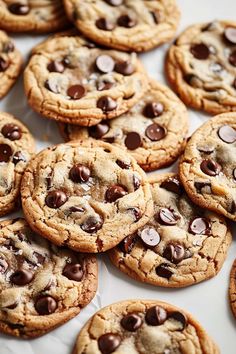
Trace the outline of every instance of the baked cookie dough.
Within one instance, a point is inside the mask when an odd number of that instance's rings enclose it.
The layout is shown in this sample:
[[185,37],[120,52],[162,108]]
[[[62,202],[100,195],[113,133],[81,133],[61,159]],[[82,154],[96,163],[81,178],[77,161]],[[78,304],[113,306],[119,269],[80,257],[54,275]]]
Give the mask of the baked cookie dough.
[[170,82],[180,97],[186,104],[195,108],[203,110],[212,114],[217,114],[236,110],[236,22],[230,21],[217,21],[210,23],[196,24],[186,29],[179,37],[171,47],[167,56],[166,65],[166,71]]
[[32,231],[24,219],[14,219],[0,222],[0,286],[0,331],[12,335],[19,337],[30,338],[40,336],[63,324],[78,314],[82,308],[90,302],[96,293],[97,285],[97,265],[96,258],[91,255],[76,253],[65,248],[58,248]]
[[57,245],[65,245],[77,251],[86,252],[103,252],[113,247],[129,234],[134,232],[147,221],[152,212],[153,205],[151,196],[150,187],[145,174],[132,157],[125,155],[123,150],[106,143],[89,140],[59,145],[42,151],[29,163],[24,175],[21,188],[22,204],[26,219],[34,230]]
[[184,287],[197,283],[215,276],[220,270],[227,255],[227,252],[232,240],[231,232],[227,226],[226,221],[221,217],[211,212],[193,205],[185,193],[177,175],[171,174],[166,174],[153,177],[150,181],[152,194],[154,203],[154,213],[150,220],[136,232],[127,237],[116,247],[109,252],[109,256],[112,263],[123,272],[137,280],[159,286],[172,287]]
[[1,81],[0,90],[0,99],[6,95],[16,81],[20,73],[22,66],[22,57],[19,51],[15,47],[14,43],[12,41],[5,32],[0,30],[0,83]]
[[67,123],[78,124],[84,126],[89,126],[98,124],[101,120],[114,118],[127,111],[136,104],[143,95],[147,88],[147,76],[141,63],[135,53],[131,54],[95,47],[93,43],[87,41],[81,36],[72,36],[63,34],[61,37],[57,36],[45,41],[34,49],[30,60],[24,74],[25,89],[29,104],[37,112],[48,118]]
[[85,36],[98,43],[109,47],[126,51],[146,51],[170,40],[174,37],[180,18],[180,13],[175,0],[153,0],[149,1],[139,0],[69,0],[64,0],[65,8],[70,19],[75,25]]
[[81,127],[67,124],[59,123],[59,128],[62,135],[66,141],[85,139],[90,137],[113,143],[127,149],[130,154],[135,158],[140,166],[146,171],[151,171],[170,164],[176,160],[179,155],[183,152],[185,146],[188,129],[188,116],[186,108],[178,98],[173,94],[169,88],[153,80],[150,80],[148,91],[142,99],[128,112],[112,120],[103,122],[95,126],[88,128]]
[[78,336],[76,344],[72,354],[109,354],[113,353],[118,354],[170,354],[174,353],[191,354],[220,354],[219,350],[216,345],[197,321],[189,313],[174,306],[157,300],[129,300],[107,306],[96,313],[87,323],[82,329]]
[[226,113],[217,116],[211,119],[201,126],[192,136],[187,145],[179,166],[180,173],[180,177],[186,191],[193,202],[203,207],[217,212],[231,219],[236,221],[236,171],[235,167],[236,161],[236,113]]
[[0,216],[5,215],[20,206],[20,187],[22,176],[28,162],[35,152],[35,147],[34,140],[27,128],[18,120],[8,113],[0,112]]
[[0,28],[10,32],[22,32],[45,33],[50,32],[57,31],[61,30],[69,25],[69,22],[66,17],[64,11],[62,0],[23,0],[19,1],[9,0],[0,0]]
[[229,294],[229,298],[232,311],[235,317],[236,317],[236,260],[235,260],[232,267],[230,275],[230,281]]

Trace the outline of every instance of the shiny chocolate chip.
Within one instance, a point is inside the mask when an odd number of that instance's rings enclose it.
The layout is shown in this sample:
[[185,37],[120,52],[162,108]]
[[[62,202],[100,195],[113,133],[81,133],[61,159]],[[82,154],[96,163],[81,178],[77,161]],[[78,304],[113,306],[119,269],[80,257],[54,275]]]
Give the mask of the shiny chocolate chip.
[[132,250],[138,238],[136,234],[132,234],[132,235],[127,236],[119,245],[120,250],[124,253],[130,253]]
[[181,195],[183,192],[183,188],[178,178],[174,177],[169,177],[160,184],[160,187],[165,189],[176,194]]
[[96,27],[102,30],[107,31],[111,31],[115,28],[115,24],[107,19],[105,18],[98,18],[100,19],[96,20]]
[[84,165],[78,164],[72,167],[69,172],[69,177],[73,182],[78,183],[85,183],[89,180],[91,173],[90,169]]
[[221,170],[221,166],[219,164],[212,160],[208,159],[209,160],[203,160],[200,165],[201,171],[210,176],[215,176],[219,174]]
[[117,159],[116,162],[119,167],[123,169],[129,169],[131,167],[130,163],[127,163],[121,160]]
[[140,236],[141,239],[145,245],[145,246],[150,247],[154,247],[158,245],[160,243],[161,239],[159,234],[154,228],[150,228],[146,227],[141,231]]
[[104,123],[100,123],[94,126],[90,127],[89,126],[88,133],[89,131],[89,136],[94,137],[92,138],[98,139],[102,138],[109,130],[110,129],[108,124]]
[[51,296],[42,296],[37,299],[35,303],[35,308],[37,312],[41,315],[49,315],[55,312],[57,308],[57,303],[55,299]]
[[13,156],[12,161],[15,165],[22,161],[25,162],[26,162],[26,158],[22,153],[21,151],[17,151]]
[[71,99],[76,100],[80,99],[81,98],[85,95],[86,91],[87,90],[83,87],[85,86],[80,85],[76,84],[78,85],[72,85],[72,86],[68,88],[67,93],[67,94]]
[[218,135],[221,140],[226,143],[231,144],[235,142],[236,140],[236,130],[232,127],[228,125],[223,125],[225,126],[220,127],[218,131]]
[[236,44],[236,27],[232,27],[228,26],[230,27],[226,27],[224,33],[224,38],[231,44]]
[[176,225],[180,217],[172,209],[168,208],[161,208],[158,214],[155,215],[155,218],[159,221],[165,225]]
[[138,330],[142,325],[143,321],[141,317],[137,314],[136,313],[132,313],[123,317],[121,321],[121,326],[126,330],[130,332],[134,332]]
[[0,274],[4,274],[7,270],[8,268],[8,264],[6,260],[2,257],[0,255]]
[[11,147],[9,145],[5,144],[0,144],[0,162],[9,162],[13,152]]
[[124,0],[105,0],[106,2],[107,3],[112,6],[121,6],[119,5],[123,4]]
[[107,333],[99,337],[98,342],[98,347],[102,354],[110,354],[112,353],[120,346],[121,342],[121,337],[117,334],[109,333]]
[[167,317],[167,313],[165,309],[159,306],[152,306],[154,307],[149,308],[146,313],[145,318],[147,324],[153,326],[157,326],[161,325],[166,321]]
[[45,199],[46,204],[49,208],[56,209],[60,208],[63,204],[65,204],[68,199],[68,198],[64,191],[60,190],[55,190],[48,193]]
[[115,184],[115,185],[110,186],[107,190],[105,194],[105,198],[107,202],[111,203],[114,202],[120,198],[124,197],[128,193],[126,188],[120,185]]
[[156,267],[156,274],[161,277],[166,279],[170,279],[173,274],[173,273],[169,268],[170,266],[168,264],[164,263]]
[[136,26],[137,22],[134,18],[130,17],[127,13],[127,15],[121,15],[117,20],[117,24],[122,27],[128,28],[132,28],[132,27]]
[[177,312],[172,312],[168,317],[169,319],[173,319],[181,324],[182,326],[181,330],[185,329],[185,328],[187,325],[188,321],[186,317],[183,313],[176,311]]
[[102,91],[111,89],[114,85],[114,83],[104,80],[103,81],[99,81],[97,84],[97,89],[98,91]]
[[19,126],[15,124],[10,123],[5,125],[4,125],[1,131],[4,137],[11,140],[11,141],[18,140],[22,137],[22,130]]
[[166,132],[165,128],[164,128],[158,124],[154,123],[150,125],[146,128],[145,135],[152,141],[157,141],[161,140],[166,136]]
[[29,270],[20,269],[22,270],[18,270],[11,275],[11,282],[16,285],[21,286],[27,285],[28,284],[32,281],[34,277],[34,273]]
[[163,256],[171,262],[175,264],[177,264],[181,262],[184,259],[185,255],[185,249],[182,245],[176,244],[168,244],[163,253]]
[[0,72],[2,72],[6,71],[6,70],[9,66],[10,65],[9,61],[4,59],[1,57],[0,58]]
[[97,102],[97,108],[99,108],[104,112],[109,112],[115,110],[117,107],[117,102],[112,98],[108,96],[103,96],[99,98]]
[[210,223],[207,218],[195,217],[190,223],[189,228],[189,232],[195,235],[197,234],[208,235],[211,229]]
[[52,72],[63,73],[65,69],[65,67],[62,61],[57,60],[53,60],[55,61],[51,61],[48,65],[47,68],[49,72]]
[[23,16],[26,15],[30,12],[30,7],[28,5],[20,3],[21,2],[17,2],[10,4],[8,7],[9,12],[13,13],[11,14],[19,15]]
[[67,278],[70,280],[76,281],[79,282],[82,280],[83,276],[83,271],[82,267],[80,263],[76,263],[74,264],[67,264],[64,268],[62,274]]
[[83,223],[81,226],[81,229],[86,232],[91,234],[96,232],[101,229],[103,225],[103,221],[101,217],[99,216],[95,217],[93,216],[89,216]]
[[151,102],[145,105],[143,112],[144,116],[148,117],[149,118],[154,118],[159,116],[163,113],[164,109],[164,107],[162,103],[158,102]]
[[103,73],[109,73],[113,71],[115,66],[115,63],[112,57],[108,55],[101,55],[96,58],[96,66],[99,71]]
[[133,207],[135,208],[129,208],[128,211],[129,211],[134,215],[135,219],[136,222],[141,219],[142,215],[141,211],[140,210],[140,209]]
[[126,137],[124,142],[126,147],[130,150],[134,150],[141,146],[142,144],[142,140],[140,134],[136,132],[129,132]]
[[122,62],[117,62],[115,66],[115,71],[125,76],[128,76],[133,74],[135,70],[135,69],[132,63],[128,61],[120,61]]
[[210,51],[207,45],[206,45],[202,43],[198,43],[200,44],[193,44],[190,49],[191,52],[195,58],[201,60],[205,60],[209,57],[210,53]]
[[236,66],[236,50],[233,50],[229,56],[229,62],[232,66]]

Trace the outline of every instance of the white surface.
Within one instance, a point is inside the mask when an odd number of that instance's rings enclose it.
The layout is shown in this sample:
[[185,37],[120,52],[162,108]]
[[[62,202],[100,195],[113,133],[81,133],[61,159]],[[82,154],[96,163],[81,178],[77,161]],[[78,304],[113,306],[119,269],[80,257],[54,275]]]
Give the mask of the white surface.
[[[77,335],[81,327],[89,318],[95,312],[100,308],[116,301],[133,298],[152,299],[160,299],[177,305],[191,312],[201,323],[218,344],[222,354],[236,354],[235,337],[236,323],[230,311],[228,303],[228,284],[230,268],[236,254],[236,244],[234,240],[223,268],[219,275],[211,280],[183,289],[170,290],[142,284],[132,280],[115,269],[108,261],[105,256],[100,256],[99,265],[99,286],[97,294],[92,303],[74,319],[50,333],[38,339],[26,341],[0,335],[0,354],[70,354]],[[44,119],[35,114],[27,105],[23,92],[22,78],[0,104],[0,110],[12,113],[27,125],[37,140],[38,151],[50,144],[62,142],[55,124]],[[178,0],[182,15],[179,31],[191,24],[196,22],[209,21],[216,19],[236,19],[236,0]],[[168,44],[141,56],[150,76],[164,82],[163,69],[163,60]],[[30,50],[42,38],[25,35],[15,37],[16,43],[26,58]],[[191,132],[208,118],[198,112],[190,111]],[[48,136],[48,141],[44,140]]]

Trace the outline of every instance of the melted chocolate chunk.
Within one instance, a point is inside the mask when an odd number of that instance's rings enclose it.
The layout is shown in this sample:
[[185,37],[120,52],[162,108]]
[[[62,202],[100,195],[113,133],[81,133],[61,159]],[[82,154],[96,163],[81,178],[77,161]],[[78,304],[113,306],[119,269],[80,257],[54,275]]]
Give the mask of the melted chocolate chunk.
[[73,182],[78,183],[85,183],[89,180],[91,173],[90,169],[87,167],[83,165],[78,164],[76,165],[75,165],[71,168],[69,173],[69,177]]
[[180,218],[178,214],[173,210],[169,208],[161,208],[158,214],[155,215],[155,217],[157,220],[165,225],[176,225],[178,221]]
[[165,309],[159,306],[152,306],[154,307],[149,308],[146,313],[145,318],[147,324],[153,326],[157,326],[161,325],[166,321],[167,317],[167,313]]
[[123,4],[124,0],[105,0],[106,2],[107,3],[112,6],[116,7],[117,6],[121,6],[119,5]]
[[138,188],[139,190],[139,188],[141,184],[140,179],[136,176],[134,174],[133,178],[133,182],[134,190],[135,192]]
[[132,250],[138,238],[139,237],[135,234],[131,235],[130,235],[125,238],[119,245],[120,250],[124,253],[130,253]]
[[146,128],[145,135],[152,141],[157,141],[161,140],[166,136],[166,132],[165,128],[155,123],[154,123],[150,125]]
[[137,208],[133,207],[135,208],[129,208],[128,211],[132,212],[133,216],[134,214],[135,220],[136,222],[141,219],[142,215],[141,211]]
[[67,91],[67,94],[71,99],[76,100],[80,99],[81,98],[85,95],[86,91],[87,90],[83,87],[85,86],[79,85],[74,85],[70,87],[69,87]]
[[122,27],[128,28],[132,28],[132,27],[136,26],[137,22],[134,18],[130,17],[127,13],[127,15],[121,15],[117,20],[117,24]]
[[180,195],[183,193],[183,188],[178,178],[174,177],[170,177],[164,181],[160,184],[160,187],[165,189],[169,191],[177,194]]
[[97,108],[99,108],[104,112],[109,112],[115,110],[117,107],[117,102],[112,98],[108,96],[102,96],[104,97],[100,97],[97,102]]
[[200,165],[201,170],[206,174],[210,176],[215,176],[219,174],[221,170],[221,166],[219,164],[212,160],[208,159],[209,160],[203,160],[201,164]]
[[8,264],[6,260],[1,256],[0,257],[0,273],[3,274],[7,271],[8,267]]
[[145,116],[149,118],[154,118],[160,116],[164,111],[164,107],[162,103],[158,102],[151,102],[145,105],[143,112],[144,116]]
[[57,308],[57,303],[55,299],[51,296],[42,296],[38,298],[35,303],[35,308],[39,315],[49,315],[55,312]]
[[16,2],[14,3],[13,3],[9,5],[8,6],[8,10],[13,14],[22,16],[27,15],[30,11],[30,7],[28,5],[20,3],[21,2]]
[[11,282],[16,285],[21,286],[29,284],[33,279],[34,277],[34,273],[29,270],[28,270],[20,269],[22,270],[18,270],[11,275]]
[[136,332],[142,325],[143,321],[141,317],[137,314],[135,313],[131,313],[122,318],[121,322],[121,326],[126,330],[130,332]]
[[170,266],[168,264],[164,263],[156,267],[156,274],[161,277],[163,278],[170,279],[173,274],[173,273],[169,268]]
[[11,147],[7,144],[0,144],[0,162],[9,162],[13,152]]
[[21,151],[17,151],[13,156],[12,161],[15,165],[20,162],[22,162],[20,161],[26,162],[26,158],[22,153]]
[[190,49],[191,52],[195,58],[201,60],[205,60],[209,57],[210,53],[209,47],[206,45],[202,43],[198,43],[200,44],[193,44]]
[[127,189],[124,187],[120,185],[113,185],[108,188],[105,195],[105,200],[110,203],[114,202],[120,198],[121,198],[128,194]]
[[229,56],[229,62],[231,65],[236,67],[236,50],[233,50]]
[[232,44],[236,44],[236,27],[232,27],[228,26],[230,27],[226,27],[224,33],[224,37],[228,42],[228,43]]
[[131,163],[127,163],[118,159],[119,160],[116,160],[117,165],[123,169],[129,169],[131,165],[129,164]]
[[76,281],[79,282],[82,280],[83,276],[83,271],[82,267],[80,263],[74,263],[76,264],[71,263],[73,264],[67,264],[64,268],[62,274],[70,280]]
[[89,216],[83,223],[81,226],[81,229],[86,232],[91,234],[96,232],[101,229],[103,225],[103,221],[101,217],[99,216],[95,217],[93,216]]

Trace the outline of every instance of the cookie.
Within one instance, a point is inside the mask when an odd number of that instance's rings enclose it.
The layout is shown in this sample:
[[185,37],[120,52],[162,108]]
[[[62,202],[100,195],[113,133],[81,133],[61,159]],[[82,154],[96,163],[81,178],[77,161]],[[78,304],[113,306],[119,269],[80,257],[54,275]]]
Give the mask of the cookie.
[[146,51],[167,42],[173,38],[179,23],[180,13],[175,0],[146,1],[140,0],[99,0],[95,1],[87,0],[64,0],[65,8],[69,17],[74,23],[77,28],[87,37],[100,44],[113,48],[126,51]]
[[230,279],[229,294],[229,299],[232,311],[235,317],[236,317],[236,260],[235,260],[232,267],[230,275]]
[[15,219],[0,222],[0,281],[1,285],[0,296],[0,331],[18,337],[31,338],[40,336],[63,324],[78,314],[82,308],[90,302],[96,293],[97,285],[97,264],[96,259],[93,255],[79,254],[65,248],[58,248],[32,231],[27,223],[24,219]]
[[65,245],[77,251],[86,252],[102,252],[115,246],[125,237],[136,230],[147,221],[152,212],[152,201],[150,187],[145,174],[132,157],[125,155],[123,150],[106,143],[89,140],[59,145],[47,149],[38,154],[28,165],[23,178],[21,191],[23,207],[26,219],[34,230],[58,245]]
[[149,89],[143,98],[128,112],[112,120],[100,123],[94,127],[86,128],[60,123],[59,127],[63,137],[67,140],[78,140],[90,137],[103,140],[120,146],[128,149],[128,151],[137,161],[140,166],[146,171],[151,171],[170,164],[183,152],[185,146],[188,129],[188,117],[186,108],[178,98],[173,94],[169,88],[151,79],[149,85]]
[[218,348],[202,327],[189,313],[170,304],[155,300],[129,300],[113,304],[102,309],[93,316],[82,329],[78,336],[76,344],[72,354],[109,354],[114,353],[121,354],[170,354],[174,353],[199,354],[219,354]]
[[180,177],[186,191],[193,202],[203,207],[217,212],[233,220],[236,220],[236,171],[235,167],[236,159],[235,155],[236,147],[236,113],[224,113],[211,119],[201,126],[192,136],[187,145],[180,164]]
[[171,287],[185,287],[208,279],[216,275],[220,270],[227,255],[227,252],[232,240],[232,235],[225,221],[222,217],[204,209],[201,209],[193,204],[184,191],[177,175],[171,174],[156,175],[150,180],[152,193],[154,204],[154,211],[153,215],[145,225],[138,229],[138,231],[128,236],[116,247],[109,252],[109,256],[112,263],[120,270],[136,280],[158,286]]
[[136,54],[129,54],[111,50],[107,50],[96,47],[81,36],[66,36],[65,34],[60,37],[54,37],[44,42],[33,50],[32,56],[24,73],[25,89],[29,104],[37,112],[48,118],[67,123],[78,124],[84,126],[89,126],[98,124],[101,120],[113,118],[129,110],[143,95],[147,88],[147,77],[143,67]]
[[0,90],[0,99],[6,95],[16,81],[20,73],[22,66],[22,57],[19,51],[15,47],[14,43],[12,41],[5,32],[0,30],[0,83],[1,81]]
[[216,21],[212,23],[197,24],[188,28],[183,32],[172,46],[169,51],[166,62],[166,71],[170,82],[184,103],[197,109],[200,109],[212,114],[217,114],[236,110],[236,22],[228,21]]
[[62,30],[63,29],[69,26],[69,22],[66,17],[64,11],[62,0],[25,0],[20,2],[18,1],[0,0],[0,28],[12,32],[23,32],[44,33]]
[[0,112],[0,189],[0,216],[5,215],[20,206],[20,187],[22,176],[28,162],[35,152],[35,147],[34,140],[27,128],[18,120],[11,115],[7,113]]

